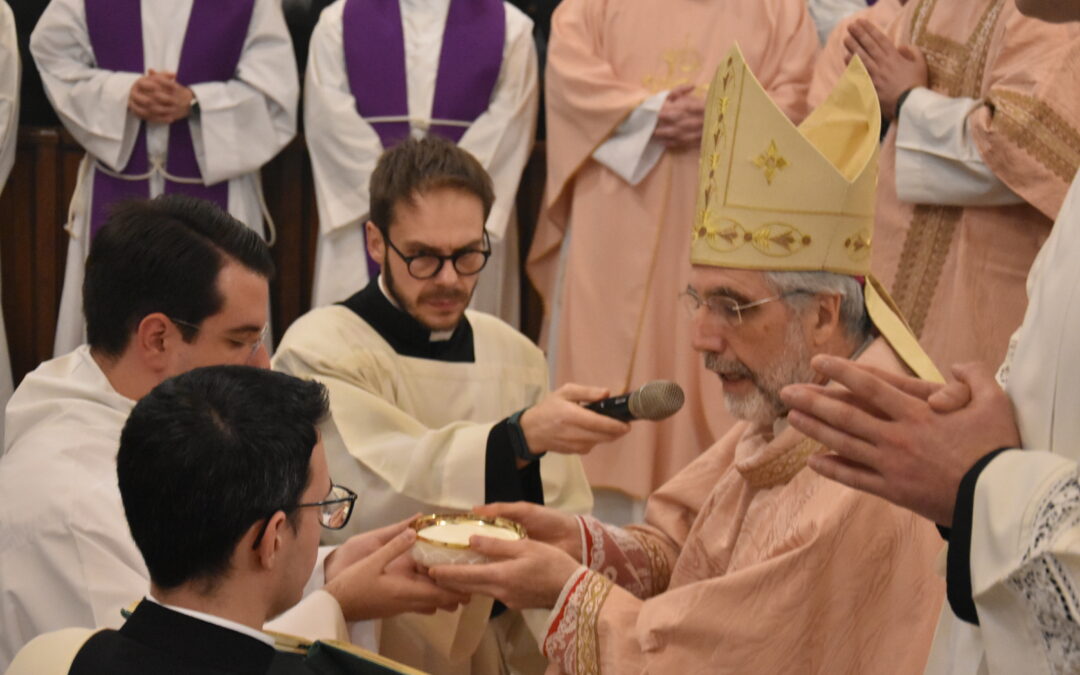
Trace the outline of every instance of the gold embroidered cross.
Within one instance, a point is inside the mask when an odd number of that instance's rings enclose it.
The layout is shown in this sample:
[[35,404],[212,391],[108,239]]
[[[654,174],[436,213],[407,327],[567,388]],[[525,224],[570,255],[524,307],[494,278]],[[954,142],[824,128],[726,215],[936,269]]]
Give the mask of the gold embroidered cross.
[[785,168],[789,165],[788,161],[779,154],[774,139],[766,151],[753,160],[754,164],[759,168],[763,170],[768,184],[771,185],[776,172]]
[[[698,50],[690,46],[690,37],[686,36],[683,47],[666,50],[661,56],[663,74],[655,73],[644,77],[642,81],[645,87],[654,93],[664,90],[691,83],[702,67],[703,58]],[[707,91],[706,86],[700,86],[696,88],[698,94],[704,96]]]

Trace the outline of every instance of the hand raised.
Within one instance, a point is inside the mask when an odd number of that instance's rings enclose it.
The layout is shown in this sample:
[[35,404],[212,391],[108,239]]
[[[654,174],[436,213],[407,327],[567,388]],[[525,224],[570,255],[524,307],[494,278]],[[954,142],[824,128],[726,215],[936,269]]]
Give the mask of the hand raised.
[[785,387],[780,396],[792,410],[787,417],[792,426],[834,451],[837,455],[819,455],[809,459],[810,468],[835,481],[882,497],[945,526],[951,525],[957,490],[962,477],[980,457],[1000,447],[1019,447],[1020,441],[1010,402],[987,368],[977,363],[954,367],[953,373],[971,394],[966,404],[949,412],[938,412],[929,402],[905,392],[855,364],[835,357],[819,356],[813,359],[814,368],[830,379],[845,386],[858,403],[842,401],[800,384]]
[[850,25],[844,43],[849,55],[858,54],[866,67],[877,91],[883,115],[886,119],[893,119],[898,99],[906,90],[927,86],[929,73],[925,58],[916,47],[905,45],[898,48],[878,27],[866,19],[859,19]]
[[596,401],[610,394],[607,389],[568,383],[548,395],[537,404],[526,411],[519,420],[530,450],[535,453],[548,451],[567,454],[584,454],[590,451],[596,444],[616,439],[629,431],[629,424],[599,414],[585,408],[580,404]]

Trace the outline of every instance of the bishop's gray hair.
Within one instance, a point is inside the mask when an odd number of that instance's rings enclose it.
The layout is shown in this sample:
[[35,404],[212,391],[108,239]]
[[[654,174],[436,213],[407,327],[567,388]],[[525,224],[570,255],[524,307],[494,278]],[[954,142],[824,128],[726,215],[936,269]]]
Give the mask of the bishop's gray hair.
[[840,311],[840,323],[847,336],[858,345],[863,342],[872,334],[872,324],[866,311],[862,285],[851,276],[822,271],[771,271],[765,273],[766,280],[774,289],[779,294],[800,290],[807,291],[807,294],[792,295],[785,299],[794,309],[799,310],[806,306],[813,294],[836,294],[841,296]]

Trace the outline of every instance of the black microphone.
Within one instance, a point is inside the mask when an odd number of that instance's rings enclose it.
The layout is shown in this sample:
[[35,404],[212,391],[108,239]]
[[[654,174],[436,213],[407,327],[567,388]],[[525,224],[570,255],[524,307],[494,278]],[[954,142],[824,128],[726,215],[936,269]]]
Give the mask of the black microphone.
[[584,405],[587,409],[612,418],[627,422],[639,419],[658,420],[668,417],[676,412],[683,406],[685,398],[684,391],[677,383],[664,380],[656,380],[645,384],[637,390],[623,395],[603,399]]

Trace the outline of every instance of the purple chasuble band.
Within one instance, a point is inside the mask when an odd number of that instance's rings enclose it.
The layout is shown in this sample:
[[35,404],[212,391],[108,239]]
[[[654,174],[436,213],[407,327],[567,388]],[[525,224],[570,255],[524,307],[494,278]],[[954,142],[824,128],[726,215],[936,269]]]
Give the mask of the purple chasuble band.
[[[505,39],[505,9],[502,0],[451,0],[442,45],[433,101],[432,118],[436,120],[474,121],[488,109],[501,68]],[[433,123],[430,130],[458,143],[468,127]]]
[[[343,9],[343,38],[344,58],[350,89],[354,97],[358,114],[362,117],[408,116],[407,88],[403,28],[398,0],[347,0]],[[395,122],[375,122],[371,124],[379,136],[384,148],[389,148],[407,137],[409,133],[408,121]]]
[[[488,108],[501,70],[506,31],[505,8],[502,0],[451,0],[442,41],[431,118],[472,123]],[[365,119],[385,117],[409,118],[404,38],[399,0],[346,0],[342,20],[344,59],[350,90],[355,100],[358,114]],[[371,121],[371,125],[379,136],[383,148],[389,148],[408,137],[411,125],[406,121]],[[429,131],[459,142],[468,126],[432,123]],[[375,278],[380,267],[367,255],[369,278]]]
[[[181,51],[176,81],[186,86],[203,82],[226,81],[233,77],[243,50],[254,6],[254,0],[194,0]],[[87,27],[97,66],[107,71],[145,73],[140,0],[85,0]],[[110,206],[123,199],[149,197],[149,180],[117,178],[99,170],[95,174],[91,200],[90,231],[92,238],[104,223]],[[170,125],[165,169],[171,176],[201,180],[188,119],[181,119]],[[202,183],[182,183],[165,180],[165,192],[186,194],[214,202],[224,210],[228,210],[228,181],[209,186]],[[120,173],[136,176],[145,174],[149,168],[145,121],[141,123],[128,163]]]
[[[145,73],[140,0],[85,0],[86,24],[97,67],[116,72]],[[149,197],[149,181],[127,181],[96,171],[92,191],[90,221],[91,236],[95,235],[105,220],[111,205],[125,199]],[[124,172],[138,175],[146,173],[148,166],[145,131],[145,122],[141,122],[130,158]]]

